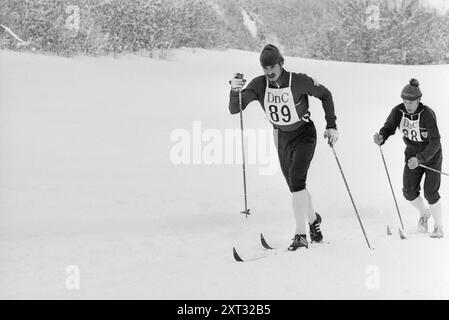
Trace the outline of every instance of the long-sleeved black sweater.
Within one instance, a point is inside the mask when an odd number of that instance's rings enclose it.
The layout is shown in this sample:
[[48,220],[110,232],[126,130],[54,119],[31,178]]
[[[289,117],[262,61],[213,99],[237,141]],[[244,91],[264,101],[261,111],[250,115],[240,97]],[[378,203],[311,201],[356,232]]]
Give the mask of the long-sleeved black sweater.
[[[298,73],[292,73],[292,82],[291,87],[294,100],[295,106],[299,119],[303,118],[308,112],[309,106],[308,95],[314,96],[322,101],[322,105],[325,113],[325,117],[327,124],[326,129],[331,128],[336,128],[336,118],[334,109],[334,105],[331,93],[327,88],[320,84],[310,77],[304,74]],[[246,88],[241,91],[242,99],[242,109],[244,110],[249,103],[257,99],[265,112],[264,99],[267,83],[266,77],[263,75],[255,78],[248,84]],[[289,86],[289,82],[290,72],[283,70],[279,80],[274,83],[269,82],[269,86],[275,88],[285,88]],[[229,108],[232,115],[240,112],[238,93],[231,90],[230,95]],[[273,124],[274,128],[278,128],[284,131],[293,131],[300,127],[305,121],[301,121],[287,126],[280,126]]]
[[440,136],[434,111],[431,108],[420,103],[415,113],[411,114],[407,112],[403,103],[402,103],[393,108],[384,125],[378,133],[383,136],[384,142],[395,133],[396,129],[402,130],[403,138],[406,145],[406,154],[407,158],[416,156],[421,163],[425,164],[429,162],[434,158],[442,155],[442,150],[440,140]]

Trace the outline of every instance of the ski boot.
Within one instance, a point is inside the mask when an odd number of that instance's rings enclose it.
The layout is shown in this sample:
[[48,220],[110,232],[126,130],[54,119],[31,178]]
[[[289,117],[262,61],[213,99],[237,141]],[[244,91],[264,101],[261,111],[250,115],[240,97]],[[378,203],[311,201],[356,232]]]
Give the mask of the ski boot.
[[288,248],[289,251],[294,251],[302,247],[308,248],[308,242],[305,234],[300,235],[296,234],[293,239],[293,241],[291,245]]
[[310,234],[311,242],[320,242],[323,240],[323,236],[320,229],[320,225],[322,220],[320,215],[317,212],[316,215],[316,220],[311,224],[309,224],[310,230]]
[[430,217],[430,215],[428,211],[427,214],[423,216],[420,217],[418,224],[417,231],[420,233],[427,233],[428,231],[428,220]]
[[435,226],[433,231],[430,235],[431,238],[443,238],[444,236],[443,227],[441,227]]

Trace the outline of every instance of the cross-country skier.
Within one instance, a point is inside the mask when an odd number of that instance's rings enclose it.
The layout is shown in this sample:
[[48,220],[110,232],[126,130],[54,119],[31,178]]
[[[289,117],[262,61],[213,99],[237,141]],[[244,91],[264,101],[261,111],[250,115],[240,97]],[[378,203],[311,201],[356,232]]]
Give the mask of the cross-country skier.
[[[444,236],[443,231],[442,210],[439,192],[441,175],[440,173],[423,168],[419,164],[441,171],[442,163],[442,150],[440,142],[440,136],[434,111],[421,103],[422,93],[417,79],[411,79],[401,92],[402,103],[393,108],[384,125],[374,136],[374,142],[379,145],[383,145],[389,136],[393,135],[398,127],[402,134],[406,145],[405,154],[405,162],[403,174],[403,195],[415,207],[419,210],[420,216],[418,223],[418,232],[428,233],[429,210],[434,219],[434,229],[429,237],[440,238]],[[420,184],[424,174],[424,196],[430,206],[428,211],[420,194]]]
[[316,148],[316,129],[310,117],[308,95],[321,99],[327,124],[324,136],[332,146],[338,139],[338,135],[334,105],[331,93],[327,88],[305,74],[289,72],[284,69],[284,59],[278,48],[271,44],[267,44],[260,54],[260,61],[264,74],[255,78],[242,90],[246,80],[234,77],[230,82],[231,86],[229,109],[232,115],[240,113],[239,100],[239,92],[241,93],[242,105],[242,111],[250,102],[258,100],[268,119],[274,127],[274,139],[277,149],[281,168],[292,195],[292,203],[296,224],[295,235],[291,244],[288,249],[293,251],[301,247],[308,247],[305,223],[308,217],[310,237],[312,242],[321,242],[323,237],[320,227],[322,219],[320,215],[314,211],[311,195],[306,188],[307,173]]

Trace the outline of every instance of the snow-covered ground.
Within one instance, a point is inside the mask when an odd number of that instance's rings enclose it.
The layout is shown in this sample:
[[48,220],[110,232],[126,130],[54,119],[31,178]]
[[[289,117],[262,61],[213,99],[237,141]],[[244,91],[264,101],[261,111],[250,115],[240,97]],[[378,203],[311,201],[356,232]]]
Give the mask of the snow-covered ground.
[[[308,182],[316,209],[323,217],[322,230],[329,243],[298,252],[273,255],[265,259],[244,263],[234,262],[231,247],[236,246],[243,255],[261,252],[258,238],[261,231],[273,246],[287,247],[293,235],[294,223],[288,190],[272,152],[271,131],[258,104],[250,105],[244,115],[245,129],[259,139],[247,140],[248,156],[255,160],[247,166],[248,199],[252,214],[247,220],[239,212],[244,208],[241,164],[232,157],[232,143],[239,141],[227,133],[239,133],[239,117],[228,113],[228,81],[234,72],[243,72],[248,79],[261,74],[257,54],[235,50],[219,51],[184,49],[175,51],[165,61],[133,56],[118,58],[65,58],[2,51],[0,58],[0,298],[85,299],[390,299],[449,299],[449,236],[439,240],[414,232],[419,215],[402,198],[401,188],[404,144],[398,133],[383,147],[409,239],[402,242],[397,235],[398,218],[378,147],[372,143],[372,136],[382,125],[390,111],[399,101],[400,91],[412,76],[420,80],[424,103],[433,108],[438,116],[444,153],[449,149],[447,90],[449,66],[399,66],[325,62],[286,57],[286,70],[307,73],[332,90],[337,111],[340,140],[335,147],[373,249],[368,249],[333,154],[323,138],[319,139]],[[324,131],[324,114],[319,101],[311,97],[312,116],[321,137]],[[446,227],[448,219],[449,180],[443,175],[441,191]],[[388,237],[385,231],[388,224],[392,226],[394,236]],[[262,146],[254,150],[255,140]]]

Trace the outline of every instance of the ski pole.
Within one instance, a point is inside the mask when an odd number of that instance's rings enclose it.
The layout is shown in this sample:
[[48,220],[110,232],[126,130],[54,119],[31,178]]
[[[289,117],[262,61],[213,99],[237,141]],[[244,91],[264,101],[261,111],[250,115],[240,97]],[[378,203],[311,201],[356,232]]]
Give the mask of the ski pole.
[[[244,195],[245,210],[240,212],[246,215],[246,219],[250,213],[250,209],[248,209],[247,204],[247,198],[246,177],[245,157],[244,138],[243,119],[242,100],[241,91],[239,91],[239,101],[240,115],[241,137],[242,151],[243,173]],[[234,75],[236,78],[243,79],[243,74],[238,73]]]
[[385,159],[382,148],[379,144],[379,149],[381,154],[384,165],[388,179],[390,187],[394,200],[397,211],[401,225],[401,226],[404,231],[404,227],[402,219],[400,212],[395,195],[392,185],[389,173]]
[[369,248],[370,249],[372,249],[369,242],[368,238],[365,231],[359,214],[355,204],[350,190],[348,185],[344,174],[338,158],[334,148],[333,145],[330,145],[332,149],[334,155],[339,168],[344,181],[346,187],[350,197],[351,201],[355,211],[359,222],[366,241]]
[[421,164],[418,166],[420,166],[426,169],[439,173],[443,175],[449,176],[449,174],[443,172],[432,168]]

